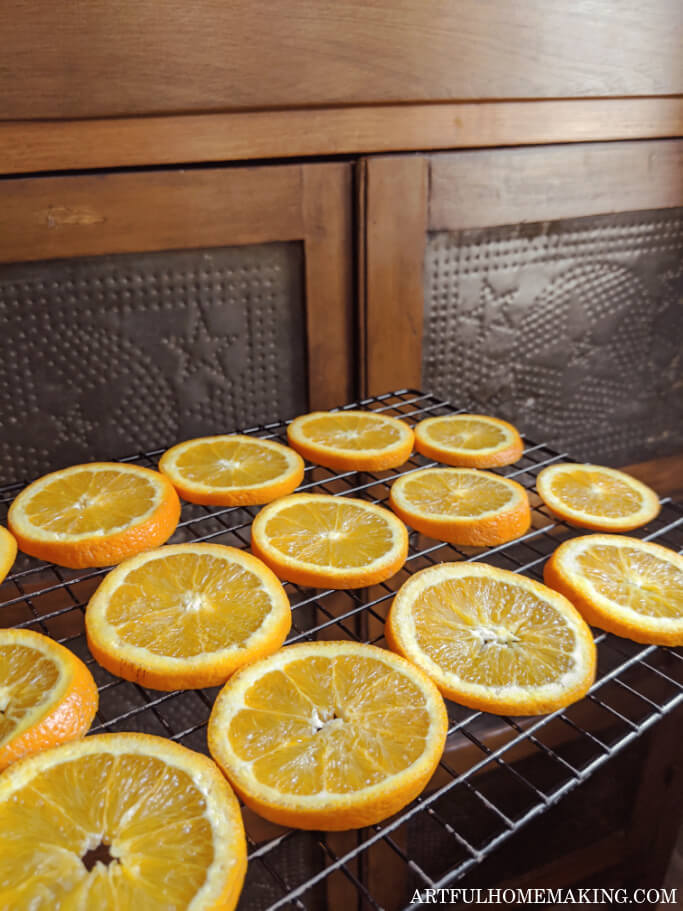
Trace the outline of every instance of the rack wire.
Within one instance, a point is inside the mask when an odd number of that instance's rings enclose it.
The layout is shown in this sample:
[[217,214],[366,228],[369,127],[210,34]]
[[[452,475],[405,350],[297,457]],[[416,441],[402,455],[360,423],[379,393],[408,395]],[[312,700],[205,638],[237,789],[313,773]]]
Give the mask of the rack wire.
[[[683,701],[683,650],[641,645],[595,630],[599,658],[597,680],[586,698],[567,709],[536,718],[497,717],[448,703],[449,729],[446,751],[431,783],[420,797],[388,821],[356,832],[331,834],[287,830],[266,822],[243,807],[249,847],[249,868],[239,910],[272,911],[279,909],[408,909],[414,891],[451,885],[524,825],[548,809]],[[206,754],[206,723],[218,689],[160,692],[114,677],[94,662],[85,643],[84,613],[88,600],[107,570],[71,571],[21,555],[12,574],[0,586],[0,625],[35,629],[68,646],[88,664],[99,686],[100,705],[91,733],[134,730],[163,735]],[[547,446],[527,440],[521,461],[497,472],[520,481],[529,493],[534,515],[531,531],[511,543],[487,549],[460,548],[412,533],[406,566],[389,581],[365,590],[321,591],[286,583],[294,619],[288,642],[325,638],[364,641],[384,646],[383,623],[393,595],[408,576],[420,568],[445,561],[479,560],[542,580],[543,563],[561,541],[581,533],[549,514],[534,491],[539,469],[570,457]],[[209,541],[248,548],[251,522],[259,508],[218,508],[184,504],[181,520],[171,543]],[[415,453],[398,471],[338,473],[308,464],[301,489],[384,502],[395,477],[435,463]],[[398,417],[412,424],[426,417],[466,411],[434,396],[413,390],[402,390],[362,400],[339,409],[362,408]],[[683,547],[683,507],[665,498],[658,518],[633,534],[680,551]],[[258,437],[286,441],[286,422],[279,421],[243,431]],[[4,524],[8,506],[24,484],[0,487],[0,524]],[[163,449],[122,460],[154,468]]]

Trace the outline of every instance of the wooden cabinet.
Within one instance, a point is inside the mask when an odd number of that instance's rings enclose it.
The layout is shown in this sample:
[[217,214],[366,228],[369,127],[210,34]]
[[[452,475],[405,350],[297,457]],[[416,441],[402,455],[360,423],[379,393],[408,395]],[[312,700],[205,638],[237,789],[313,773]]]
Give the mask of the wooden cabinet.
[[663,140],[633,143],[597,143],[368,158],[361,163],[365,231],[360,285],[366,340],[363,355],[365,392],[375,395],[390,388],[424,387],[462,406],[502,415],[520,425],[528,434],[585,459],[620,465],[677,452],[683,447],[677,386],[681,345],[680,302],[680,263],[683,252],[683,192],[679,177],[683,168],[683,140]]
[[349,400],[355,393],[352,296],[351,165],[343,163],[156,171],[13,179],[0,183],[0,365],[0,394],[3,423],[0,464],[4,478],[28,478],[57,465],[89,458],[120,456],[169,444],[180,438],[240,428]]

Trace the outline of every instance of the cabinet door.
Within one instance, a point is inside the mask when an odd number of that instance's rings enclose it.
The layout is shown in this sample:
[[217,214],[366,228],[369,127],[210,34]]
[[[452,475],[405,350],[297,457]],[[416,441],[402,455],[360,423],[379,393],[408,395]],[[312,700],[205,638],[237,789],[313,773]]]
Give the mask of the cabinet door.
[[231,431],[350,400],[354,392],[351,296],[351,165],[329,164],[161,171],[7,180],[0,185],[0,476],[7,481],[26,479],[46,470],[83,459],[122,456],[163,446],[194,435]]
[[361,287],[364,316],[364,390],[373,395],[394,388],[420,386],[463,406],[509,418],[533,437],[545,439],[581,458],[623,464],[677,451],[683,444],[681,405],[683,327],[680,316],[683,246],[682,140],[648,142],[598,143],[365,159],[360,168],[365,208]]

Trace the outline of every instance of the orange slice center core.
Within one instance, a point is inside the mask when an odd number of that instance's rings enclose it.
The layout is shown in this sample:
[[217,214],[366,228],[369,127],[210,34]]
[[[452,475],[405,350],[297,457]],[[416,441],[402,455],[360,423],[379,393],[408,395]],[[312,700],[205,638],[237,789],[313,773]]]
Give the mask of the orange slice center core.
[[550,482],[551,491],[560,500],[575,510],[600,517],[618,518],[631,515],[639,511],[643,505],[641,495],[625,481],[598,471],[578,469],[559,473]]
[[472,473],[454,474],[443,472],[418,473],[404,483],[402,490],[404,497],[421,512],[433,514],[456,516],[475,516],[502,508],[513,499],[514,493],[506,484]]
[[206,880],[206,873],[214,858],[212,827],[206,815],[207,802],[187,772],[148,755],[99,753],[63,762],[35,775],[0,806],[1,831],[14,833],[20,868],[15,875],[11,869],[2,869],[6,887],[21,889],[21,877],[49,883],[51,908],[79,896],[78,906],[92,908],[187,907]]
[[150,480],[140,475],[112,470],[93,471],[83,470],[56,479],[32,495],[26,506],[26,514],[33,525],[58,534],[74,535],[94,533],[130,525],[134,521],[148,513],[153,507],[158,497],[158,491]]
[[334,658],[318,657],[290,662],[283,668],[266,673],[245,692],[244,705],[231,720],[227,733],[233,749],[241,760],[252,763],[252,771],[259,782],[285,793],[306,795],[350,793],[376,784],[408,767],[425,751],[430,725],[430,716],[424,694],[407,676],[375,659],[355,656],[339,656]]
[[110,596],[105,613],[106,619],[115,629],[119,639],[127,643],[167,657],[187,658],[242,645],[260,628],[272,608],[271,599],[258,576],[237,563],[204,554],[186,553],[150,560],[130,571]]
[[176,469],[190,481],[220,488],[254,486],[279,477],[289,469],[289,463],[283,453],[254,441],[253,443],[243,440],[218,440],[194,444],[179,454],[175,462]]
[[301,430],[311,442],[337,449],[354,450],[367,450],[382,449],[399,441],[401,437],[399,430],[394,426],[376,417],[342,414],[317,417],[305,422]]
[[550,604],[526,589],[496,580],[471,577],[470,578],[445,580],[425,588],[415,599],[413,607],[416,640],[422,651],[440,667],[455,674],[465,682],[486,686],[541,686],[557,680],[574,667],[575,636],[562,614]]
[[506,441],[507,436],[503,430],[496,425],[473,419],[462,418],[464,419],[452,420],[447,419],[435,422],[428,427],[428,435],[437,443],[445,447],[464,450],[476,450],[492,448],[499,446]]
[[600,594],[617,604],[625,606],[643,615],[664,618],[683,618],[683,572],[672,563],[640,549],[600,544],[585,549],[576,555],[576,564],[582,574]]
[[293,504],[275,513],[267,522],[265,532],[271,546],[288,556],[300,561],[320,566],[345,567],[366,566],[390,550],[393,545],[392,531],[387,521],[373,512],[346,502],[341,497],[338,502],[326,503]]

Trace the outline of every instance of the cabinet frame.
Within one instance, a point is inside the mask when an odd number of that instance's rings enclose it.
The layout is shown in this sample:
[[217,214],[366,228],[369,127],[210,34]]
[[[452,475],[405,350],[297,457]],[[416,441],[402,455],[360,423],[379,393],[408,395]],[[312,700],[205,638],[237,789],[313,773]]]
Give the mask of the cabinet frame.
[[376,395],[391,389],[421,387],[425,249],[428,231],[452,231],[641,210],[683,206],[683,140],[675,139],[616,143],[589,143],[427,154],[366,157],[359,162],[359,208],[362,227],[359,262],[360,315],[363,334],[360,372],[362,395]]
[[356,392],[352,287],[352,165],[342,162],[258,167],[208,168],[11,179],[0,184],[0,263],[136,252],[257,244],[280,241],[303,242],[308,392],[310,408],[328,408],[353,398]]

